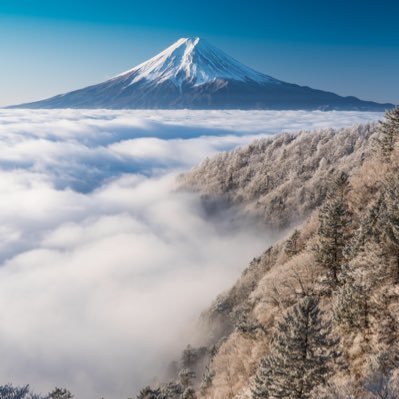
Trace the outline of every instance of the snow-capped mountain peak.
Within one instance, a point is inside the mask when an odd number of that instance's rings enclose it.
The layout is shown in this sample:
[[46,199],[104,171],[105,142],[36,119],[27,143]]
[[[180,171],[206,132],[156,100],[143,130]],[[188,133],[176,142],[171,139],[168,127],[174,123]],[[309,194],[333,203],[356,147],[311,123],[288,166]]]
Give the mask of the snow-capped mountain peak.
[[321,109],[342,109],[383,110],[394,106],[391,104],[381,104],[365,101],[352,97],[341,97],[333,93],[296,85],[275,79],[246,66],[199,37],[182,38],[154,57],[122,74],[103,82],[37,102],[19,105],[15,107],[42,108],[68,108],[161,109]]
[[215,81],[219,79],[224,80],[233,80],[243,82],[251,81],[262,84],[267,83],[277,83],[278,81],[268,76],[258,72],[242,64],[199,37],[182,38],[177,41],[158,55],[128,71],[117,76],[117,78],[123,77],[127,78],[131,77],[130,85],[145,80],[160,83],[166,81],[170,81],[179,87],[184,83],[189,83],[196,86]]

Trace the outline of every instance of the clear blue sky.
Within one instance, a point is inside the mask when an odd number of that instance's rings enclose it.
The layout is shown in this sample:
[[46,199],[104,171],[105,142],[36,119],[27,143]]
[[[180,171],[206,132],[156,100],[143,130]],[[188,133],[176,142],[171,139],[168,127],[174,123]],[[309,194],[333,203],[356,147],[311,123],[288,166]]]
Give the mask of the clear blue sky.
[[0,106],[39,99],[102,81],[131,67],[154,55],[179,38],[187,36],[201,36],[244,63],[281,80],[377,101],[399,103],[399,2],[391,0],[348,0],[344,1],[300,0],[225,0],[180,1],[170,0],[111,0],[0,0]]

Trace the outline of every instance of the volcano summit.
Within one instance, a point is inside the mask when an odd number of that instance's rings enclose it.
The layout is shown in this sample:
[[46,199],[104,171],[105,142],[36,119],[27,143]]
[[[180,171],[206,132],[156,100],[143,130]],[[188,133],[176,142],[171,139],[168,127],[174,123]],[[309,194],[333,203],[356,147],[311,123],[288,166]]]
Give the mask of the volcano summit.
[[316,109],[327,110],[357,110],[380,111],[394,106],[390,104],[380,104],[369,101],[363,101],[355,97],[343,97],[332,93],[280,81],[244,65],[202,39],[198,38],[182,38],[162,52],[149,60],[105,82],[40,101],[16,106],[20,108],[98,108],[121,109],[237,109],[312,110]]

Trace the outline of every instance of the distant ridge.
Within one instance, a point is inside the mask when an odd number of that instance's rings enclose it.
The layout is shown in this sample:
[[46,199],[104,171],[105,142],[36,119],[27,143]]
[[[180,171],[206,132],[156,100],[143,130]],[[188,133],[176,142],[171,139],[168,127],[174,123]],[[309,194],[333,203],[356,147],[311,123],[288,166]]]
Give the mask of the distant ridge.
[[381,104],[370,101],[363,101],[355,97],[343,97],[332,93],[280,81],[244,65],[202,39],[196,38],[182,38],[162,52],[149,60],[105,82],[44,100],[11,107],[12,108],[91,108],[126,109],[244,109],[341,110],[380,111],[394,107],[391,103]]

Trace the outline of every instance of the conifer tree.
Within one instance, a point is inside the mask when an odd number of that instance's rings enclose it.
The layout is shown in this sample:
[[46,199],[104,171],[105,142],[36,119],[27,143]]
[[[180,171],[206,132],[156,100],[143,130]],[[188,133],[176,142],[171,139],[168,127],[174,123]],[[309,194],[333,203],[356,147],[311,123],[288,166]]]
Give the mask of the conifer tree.
[[183,394],[184,390],[183,386],[178,382],[169,382],[161,387],[161,394],[160,398],[165,399],[180,399],[182,394]]
[[364,301],[364,293],[358,285],[355,285],[351,282],[347,282],[338,290],[335,301],[333,310],[334,312],[334,318],[338,324],[349,329],[362,327],[361,318]]
[[155,389],[152,389],[152,388],[148,386],[142,389],[137,397],[137,399],[167,399],[161,392],[159,388]]
[[70,391],[64,388],[60,388],[56,387],[55,389],[48,394],[48,398],[51,399],[72,399],[73,397],[73,396]]
[[395,268],[394,272],[395,282],[399,284],[399,179],[396,173],[393,173],[386,178],[384,186],[383,195],[382,209],[380,213],[379,223],[378,224],[379,230],[386,242],[387,248],[395,260]]
[[348,175],[342,172],[333,182],[333,183],[324,205],[320,210],[319,217],[318,242],[315,248],[317,262],[327,270],[327,282],[331,289],[335,289],[338,285],[339,281],[338,279],[344,257],[344,249],[350,239],[350,233],[351,215],[346,202],[346,194],[349,188]]
[[44,396],[36,394],[30,391],[29,385],[27,385],[20,387],[14,386],[11,384],[7,384],[5,385],[1,385],[0,388],[0,399],[47,399],[47,396]]
[[214,377],[216,373],[215,372],[211,367],[209,363],[206,367],[202,377],[200,388],[200,393],[201,391],[202,396],[206,396],[208,390],[211,386],[213,382]]
[[254,383],[251,388],[252,398],[255,399],[267,399],[271,398],[272,390],[271,388],[274,382],[274,378],[273,371],[272,367],[270,363],[269,357],[264,357],[266,358],[262,359],[259,367],[255,376]]
[[178,375],[179,379],[179,383],[185,388],[191,387],[193,379],[196,377],[195,372],[194,372],[191,370],[186,368],[181,370]]
[[180,363],[182,368],[185,369],[191,369],[195,368],[196,364],[200,361],[206,357],[208,352],[206,347],[193,348],[191,345],[188,345],[184,351],[183,351]]
[[395,144],[399,138],[399,106],[397,108],[390,110],[385,113],[385,120],[380,122],[380,136],[378,140],[379,149],[381,156],[384,161],[388,161],[394,148]]
[[366,215],[361,221],[359,227],[352,238],[350,243],[346,247],[344,251],[344,255],[347,261],[349,261],[357,256],[364,248],[367,243],[373,242],[377,244],[381,242],[381,234],[379,226],[380,221],[381,217],[381,213],[383,206],[383,195],[381,194],[368,210]]
[[357,256],[350,261],[346,266],[343,272],[343,277],[344,283],[337,292],[336,299],[334,306],[334,319],[341,325],[350,329],[355,328],[362,330],[365,335],[369,332],[371,317],[378,312],[379,299],[376,290],[384,282],[389,278],[389,271],[386,267],[381,250],[379,245],[372,242],[367,242]]
[[280,399],[305,399],[309,398],[313,389],[317,386],[325,384],[328,379],[333,372],[334,363],[338,356],[337,348],[338,340],[331,338],[331,323],[323,321],[323,315],[319,308],[319,299],[315,297],[306,297],[288,311],[283,320],[278,324],[272,340],[270,353],[261,363],[255,378],[252,394],[253,399],[267,398]]
[[285,253],[289,256],[291,257],[299,253],[298,241],[300,236],[300,232],[297,230],[294,231],[294,232],[286,242],[285,249]]
[[182,395],[181,399],[196,399],[196,397],[195,390],[190,386],[185,389]]
[[[388,350],[392,351],[392,348],[397,348],[394,350],[399,351],[399,316],[397,306],[399,302],[399,296],[396,290],[389,287],[385,287],[380,294],[378,305],[378,313],[380,317],[380,322],[378,323],[379,343],[386,347]],[[397,363],[397,367],[399,367],[399,360]],[[398,354],[398,360],[399,358],[399,352]]]

